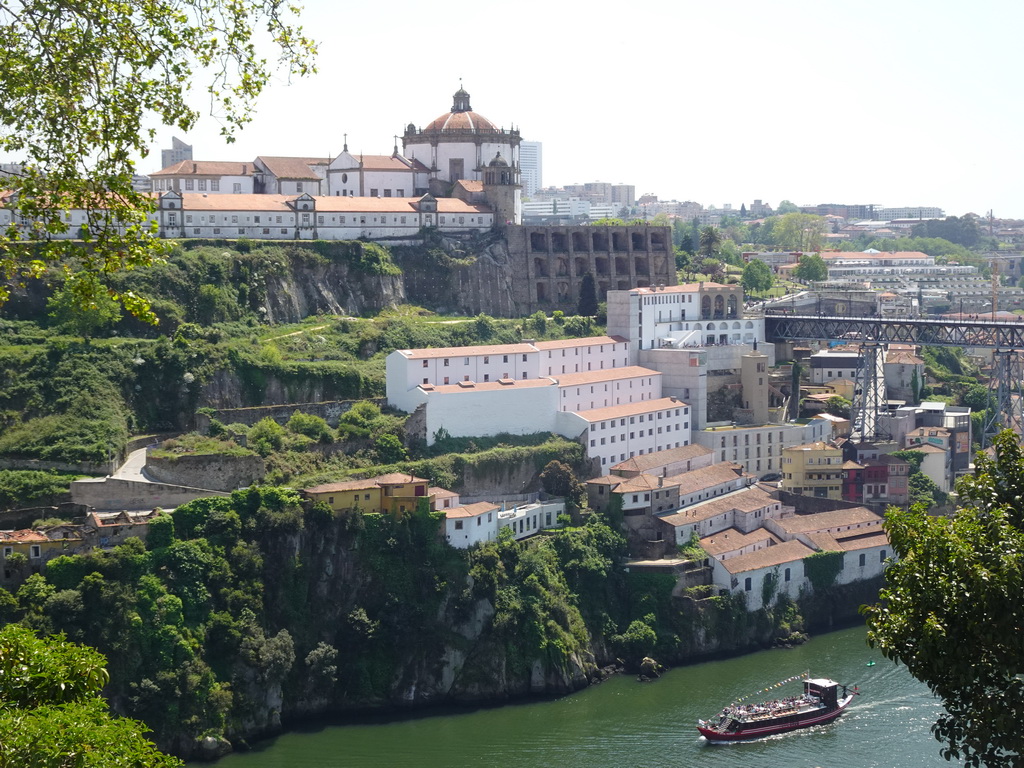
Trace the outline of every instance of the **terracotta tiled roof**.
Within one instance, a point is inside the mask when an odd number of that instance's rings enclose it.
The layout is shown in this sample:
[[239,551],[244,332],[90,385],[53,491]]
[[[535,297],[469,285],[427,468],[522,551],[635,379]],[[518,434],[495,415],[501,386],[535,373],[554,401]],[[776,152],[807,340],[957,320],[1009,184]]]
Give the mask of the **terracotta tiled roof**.
[[21,530],[0,531],[0,542],[9,543],[37,543],[50,541],[43,533],[28,529]]
[[490,502],[482,501],[445,510],[446,519],[453,519],[475,517],[500,508],[498,505]]
[[367,490],[377,488],[383,485],[393,485],[409,483],[425,483],[427,480],[402,473],[391,473],[376,477],[325,484],[306,489],[305,492],[309,494],[318,494],[358,490]]
[[929,444],[921,444],[919,445],[908,445],[905,450],[909,450],[918,451],[926,453],[947,453],[943,448]]
[[[451,112],[440,116],[422,129],[422,133],[440,133],[456,131],[470,131],[477,133],[497,132],[499,129],[488,119],[473,111],[462,111],[460,112]],[[411,143],[415,143],[414,137]]]
[[776,522],[788,533],[808,533],[846,526],[850,526],[868,523],[876,523],[880,525],[883,521],[882,517],[865,507],[856,507],[847,509],[829,511],[808,515],[800,515]]
[[556,379],[559,385],[564,387],[588,385],[593,383],[644,377],[662,377],[661,372],[639,366],[628,366],[617,368],[607,368],[601,370],[567,374],[552,374],[552,378]]
[[854,536],[838,537],[837,542],[840,547],[843,551],[854,551],[876,547],[889,545],[889,540],[885,531],[881,529]]
[[395,485],[411,483],[425,483],[429,481],[412,475],[403,473],[390,473],[372,478],[378,485]]
[[626,471],[643,472],[650,469],[715,453],[711,449],[695,443],[689,445],[665,450],[630,458],[611,467],[613,471]]
[[781,540],[763,528],[757,529],[749,533],[744,533],[735,528],[731,528],[704,538],[700,540],[700,546],[712,557],[729,552],[764,541],[771,541],[773,546],[781,543]]
[[626,338],[619,336],[600,336],[596,337],[575,338],[547,341],[535,342],[534,345],[538,350],[551,350],[569,348],[595,346],[607,344],[629,343]]
[[666,286],[664,288],[646,287],[638,287],[630,289],[632,294],[647,295],[651,295],[665,293],[694,293],[699,292],[700,284],[696,283],[691,283],[682,285]]
[[815,551],[798,541],[792,540],[748,554],[741,555],[721,561],[724,568],[731,574],[736,574],[753,571],[797,561],[802,559],[814,553]]
[[471,357],[487,355],[518,355],[537,352],[531,344],[520,343],[515,344],[469,346],[440,348],[423,348],[397,351],[409,360],[442,358]]
[[[295,208],[291,204],[297,199],[297,195],[259,194],[227,194],[186,192],[181,194],[184,212],[209,211],[242,211],[265,212],[269,214],[296,213]],[[312,213],[343,213],[356,215],[362,213],[392,213],[396,215],[420,214],[416,208],[419,198],[387,198],[332,196],[312,196],[316,207]],[[489,208],[450,198],[437,199],[439,213],[473,215],[491,213]]]
[[252,176],[256,170],[253,162],[217,161],[201,161],[185,160],[149,175],[152,176]]
[[498,379],[487,382],[462,381],[447,385],[421,386],[422,389],[439,393],[450,394],[461,392],[474,392],[503,390],[508,391],[544,387],[552,387],[556,384],[550,378],[526,379],[509,379]]
[[585,482],[589,485],[603,485],[616,486],[626,481],[628,479],[621,476],[612,474],[590,479]]
[[377,483],[372,479],[361,479],[355,480],[324,484],[309,488],[304,489],[307,494],[318,494],[360,490],[368,490],[378,488]]
[[950,433],[947,429],[940,427],[920,427],[906,433],[908,437],[926,437],[930,436],[941,437],[948,437]]
[[663,487],[667,487],[671,488],[672,484],[659,476],[647,474],[641,474],[631,478],[625,479],[613,492],[618,493],[644,492],[659,489]]
[[483,181],[463,179],[457,182],[458,185],[462,187],[468,192],[474,193],[483,191]]
[[923,365],[925,361],[911,352],[899,350],[900,351],[890,351],[886,355],[885,362],[892,364]]
[[736,480],[742,476],[742,469],[740,465],[729,462],[720,462],[709,466],[695,469],[671,477],[670,480],[679,487],[680,496],[684,496]]
[[855,462],[851,460],[848,460],[842,464],[842,469],[863,469],[864,466]]
[[827,450],[832,451],[837,451],[840,449],[821,441],[815,441],[817,442],[788,447],[783,450],[786,451],[823,451]]
[[822,252],[820,257],[827,262],[842,259],[860,259],[882,260],[905,259],[927,259],[931,257],[922,252],[880,252],[876,253],[854,252]]
[[723,514],[727,514],[734,511],[748,513],[763,509],[768,506],[778,504],[778,501],[758,487],[753,487],[737,491],[684,508],[672,514],[664,515],[658,518],[675,527],[691,524]]
[[274,157],[268,156],[260,156],[256,159],[275,177],[279,179],[313,180],[318,181],[323,178],[313,170],[312,166],[329,166],[331,158]]
[[432,496],[436,499],[451,498],[459,496],[459,494],[444,488],[433,486],[428,487],[428,495]]
[[618,405],[578,411],[576,415],[590,423],[616,418],[621,418],[675,408],[688,407],[685,402],[670,397]]

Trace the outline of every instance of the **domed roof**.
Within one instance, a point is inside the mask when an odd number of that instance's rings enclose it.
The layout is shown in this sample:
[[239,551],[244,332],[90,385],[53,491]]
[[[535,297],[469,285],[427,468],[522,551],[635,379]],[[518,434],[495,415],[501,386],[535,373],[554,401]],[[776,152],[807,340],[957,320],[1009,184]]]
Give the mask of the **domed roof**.
[[454,95],[453,105],[449,113],[444,114],[434,120],[425,127],[422,132],[427,133],[461,132],[465,131],[474,133],[495,132],[499,131],[498,127],[485,117],[473,111],[470,104],[470,94],[461,87]]
[[509,167],[508,164],[501,155],[499,151],[495,156],[496,157],[489,162],[489,167]]

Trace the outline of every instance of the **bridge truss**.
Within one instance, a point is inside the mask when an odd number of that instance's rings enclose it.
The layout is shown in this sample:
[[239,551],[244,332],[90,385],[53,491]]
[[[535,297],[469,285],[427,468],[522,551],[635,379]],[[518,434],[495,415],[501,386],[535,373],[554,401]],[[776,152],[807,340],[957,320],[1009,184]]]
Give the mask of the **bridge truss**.
[[985,448],[1000,429],[1009,428],[1024,437],[1024,316],[1014,320],[996,320],[981,317],[953,323],[947,320],[849,317],[832,317],[811,315],[765,314],[766,340],[774,342],[823,340],[862,344],[864,355],[853,406],[854,432],[862,439],[878,438],[877,416],[885,410],[884,382],[879,396],[878,371],[885,344],[911,344],[925,346],[993,348],[993,373],[990,386],[994,407],[979,438]]

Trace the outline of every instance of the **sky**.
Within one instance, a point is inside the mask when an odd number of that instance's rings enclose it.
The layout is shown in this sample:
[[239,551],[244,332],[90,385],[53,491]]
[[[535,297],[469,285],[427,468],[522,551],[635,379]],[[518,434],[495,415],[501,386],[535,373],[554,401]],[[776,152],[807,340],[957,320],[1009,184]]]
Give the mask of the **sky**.
[[635,185],[637,193],[719,207],[761,200],[775,207],[785,198],[799,205],[834,203],[941,207],[947,215],[977,214],[1024,218],[1024,186],[1016,176],[1024,164],[1024,43],[1024,3],[1014,1],[880,0],[673,1],[525,0],[515,3],[306,0],[300,19],[307,33],[319,42],[318,73],[298,81],[276,76],[258,102],[255,120],[225,145],[217,120],[205,116],[189,134],[160,127],[150,155],[138,164],[143,174],[158,170],[160,153],[176,135],[194,146],[194,159],[249,161],[258,155],[333,156],[341,151],[345,133],[352,153],[388,154],[408,123],[421,127],[448,111],[461,80],[475,110],[499,126],[519,128],[523,139],[543,142],[543,185],[551,186],[598,181]]

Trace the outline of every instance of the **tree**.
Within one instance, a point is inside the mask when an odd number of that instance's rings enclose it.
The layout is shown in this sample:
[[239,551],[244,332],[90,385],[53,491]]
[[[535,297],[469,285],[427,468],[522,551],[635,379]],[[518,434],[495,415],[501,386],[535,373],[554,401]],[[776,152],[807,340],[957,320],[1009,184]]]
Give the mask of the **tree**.
[[586,317],[592,317],[597,314],[598,304],[595,281],[593,275],[588,271],[582,278],[580,286],[577,314]]
[[114,325],[121,317],[120,305],[98,283],[95,275],[85,273],[78,275],[72,275],[47,301],[49,316],[62,331],[82,336],[87,340],[97,333]]
[[1018,554],[1024,550],[1024,452],[1013,434],[1006,430],[996,438],[994,459],[979,454],[974,475],[960,482],[962,504],[955,517],[929,517],[921,506],[906,512],[890,508],[885,525],[896,559],[890,564],[879,603],[865,608],[869,642],[888,658],[906,665],[909,671],[941,698],[944,709],[932,731],[944,745],[942,752],[946,759],[961,759],[965,765],[1004,768],[1017,765],[1024,750],[1024,730],[1019,727],[1024,714],[1024,650],[1020,628],[1024,623],[1024,604],[1020,599],[1020,585],[1024,576],[1024,561]]
[[722,242],[722,237],[720,231],[715,227],[711,226],[707,226],[700,230],[698,253],[705,257],[713,256],[718,250]]
[[774,276],[770,268],[765,262],[759,259],[752,259],[744,267],[741,279],[741,284],[747,293],[764,293],[771,289],[774,282]]
[[851,410],[852,404],[850,400],[838,395],[834,395],[827,400],[824,407],[825,412],[842,418],[849,419],[851,415]]
[[775,246],[788,250],[815,251],[820,251],[826,229],[826,220],[820,216],[793,212],[777,217],[772,233]]
[[[147,195],[133,190],[134,156],[147,156],[157,123],[188,131],[200,115],[187,99],[204,79],[211,111],[222,124],[222,133],[229,142],[235,129],[250,121],[252,105],[269,78],[274,59],[291,75],[311,72],[315,46],[292,21],[293,6],[276,0],[235,3],[224,0],[136,0],[54,4],[48,0],[22,0],[0,7],[0,29],[4,50],[4,76],[0,81],[0,153],[21,167],[4,180],[5,189],[10,190],[14,220],[30,223],[11,226],[0,234],[0,305],[10,296],[4,282],[43,277],[58,261],[89,278],[80,283],[83,301],[108,294],[141,318],[153,319],[147,300],[129,292],[119,294],[106,289],[103,277],[111,272],[147,265],[167,251],[147,219],[155,204]],[[264,57],[256,51],[256,38],[268,33],[281,55]],[[85,223],[70,223],[69,210],[85,210]],[[53,239],[63,234],[77,234],[78,240]]]
[[0,743],[0,766],[79,766],[86,768],[109,766],[132,766],[136,768],[170,768],[183,765],[179,760],[162,754],[144,737],[145,727],[136,721],[112,716],[99,693],[109,679],[103,657],[97,650],[71,643],[60,636],[41,639],[24,627],[9,625],[0,630],[0,727],[4,736]]
[[800,208],[787,199],[783,199],[779,204],[775,212],[779,215],[783,215],[793,213],[800,213]]
[[821,256],[816,254],[803,254],[799,259],[797,266],[794,270],[794,277],[798,280],[809,283],[809,282],[822,281],[826,280],[828,276],[828,268]]

